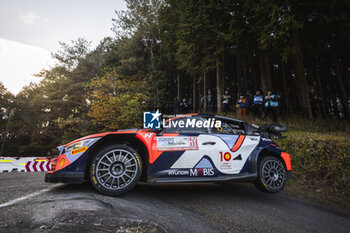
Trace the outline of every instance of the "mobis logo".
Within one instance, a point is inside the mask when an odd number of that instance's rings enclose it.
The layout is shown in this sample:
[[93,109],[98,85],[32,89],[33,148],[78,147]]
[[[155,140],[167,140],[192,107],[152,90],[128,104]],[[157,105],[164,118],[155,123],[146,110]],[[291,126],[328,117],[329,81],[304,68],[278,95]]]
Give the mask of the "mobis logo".
[[193,168],[195,169],[190,169],[190,176],[213,176],[214,174],[214,169],[212,168]]

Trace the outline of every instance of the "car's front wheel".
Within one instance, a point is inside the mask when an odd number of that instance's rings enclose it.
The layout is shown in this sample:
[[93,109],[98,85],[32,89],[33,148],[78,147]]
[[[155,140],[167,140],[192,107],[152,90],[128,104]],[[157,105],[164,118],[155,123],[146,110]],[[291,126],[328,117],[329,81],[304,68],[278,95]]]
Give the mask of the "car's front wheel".
[[136,184],[139,180],[142,172],[142,162],[141,158],[137,152],[132,148],[128,146],[124,145],[117,144],[106,147],[98,152],[94,157],[91,163],[89,175],[90,175],[90,180],[93,186],[100,192],[107,195],[114,196],[120,195],[132,189]]
[[286,180],[286,170],[284,165],[280,160],[275,157],[271,156],[267,156],[262,158],[263,159],[259,162],[258,173],[258,177],[255,183],[257,187],[261,190],[266,192],[275,193],[280,192],[283,188],[285,184]]

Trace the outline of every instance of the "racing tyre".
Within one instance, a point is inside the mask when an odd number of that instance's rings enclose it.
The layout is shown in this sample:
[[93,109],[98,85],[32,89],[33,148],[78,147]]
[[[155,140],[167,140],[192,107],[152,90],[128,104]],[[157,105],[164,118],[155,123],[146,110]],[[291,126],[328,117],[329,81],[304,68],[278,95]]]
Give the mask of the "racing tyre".
[[255,183],[258,189],[259,189],[265,192],[274,193],[280,192],[283,188],[285,184],[286,180],[286,170],[284,165],[280,160],[275,157],[271,156],[265,156],[267,157],[263,157],[259,164],[258,171],[258,177]]
[[133,188],[139,180],[142,173],[142,162],[141,158],[137,152],[132,148],[128,146],[124,145],[117,144],[106,147],[99,151],[94,157],[92,161],[90,166],[90,170],[89,174],[91,183],[98,191],[104,194],[112,196],[117,196],[127,192]]

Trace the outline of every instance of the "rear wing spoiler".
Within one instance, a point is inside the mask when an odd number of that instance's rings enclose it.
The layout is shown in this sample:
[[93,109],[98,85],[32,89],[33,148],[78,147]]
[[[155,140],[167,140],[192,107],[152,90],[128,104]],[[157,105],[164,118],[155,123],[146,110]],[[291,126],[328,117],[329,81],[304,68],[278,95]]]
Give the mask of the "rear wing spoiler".
[[265,137],[269,138],[278,139],[287,136],[282,136],[282,133],[287,132],[288,130],[287,126],[286,126],[282,124],[267,124],[269,125],[264,125],[260,127],[261,131],[264,135]]

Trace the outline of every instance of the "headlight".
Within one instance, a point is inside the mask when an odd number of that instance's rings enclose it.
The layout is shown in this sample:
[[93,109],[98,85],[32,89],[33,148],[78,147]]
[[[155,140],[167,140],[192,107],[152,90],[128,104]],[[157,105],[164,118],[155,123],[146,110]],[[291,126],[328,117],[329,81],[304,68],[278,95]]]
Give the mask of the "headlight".
[[73,150],[76,149],[86,146],[88,147],[100,138],[91,138],[93,139],[88,139],[77,142],[66,147],[65,148],[65,152],[68,152]]

